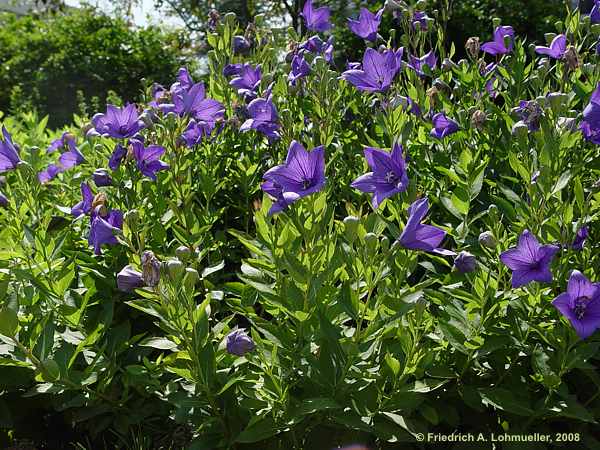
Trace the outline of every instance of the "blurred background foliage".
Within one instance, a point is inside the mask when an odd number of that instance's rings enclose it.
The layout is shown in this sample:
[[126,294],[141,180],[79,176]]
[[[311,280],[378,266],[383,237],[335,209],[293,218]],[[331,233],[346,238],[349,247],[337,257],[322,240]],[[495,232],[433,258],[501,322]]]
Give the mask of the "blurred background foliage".
[[[41,115],[48,114],[50,127],[59,127],[71,121],[73,113],[93,114],[96,110],[82,111],[80,106],[86,104],[92,109],[105,101],[109,89],[126,101],[137,101],[149,82],[165,83],[173,78],[180,66],[197,67],[206,48],[203,42],[205,32],[210,25],[209,13],[214,8],[222,13],[235,11],[242,27],[246,27],[257,14],[264,14],[274,27],[299,26],[299,16],[304,2],[300,0],[155,0],[155,4],[178,18],[186,27],[179,29],[163,29],[155,26],[135,27],[123,12],[131,10],[131,0],[118,0],[112,15],[93,7],[73,8],[57,8],[57,0],[53,0],[45,13],[20,17],[10,14],[0,14],[0,110],[11,113],[34,109]],[[458,59],[464,54],[463,44],[469,36],[491,37],[492,30],[491,17],[501,17],[504,24],[512,25],[520,37],[526,37],[528,41],[543,42],[545,32],[564,14],[565,2],[561,0],[430,0],[422,4],[430,16],[442,17],[441,11],[449,10],[446,41],[455,43]],[[347,17],[355,15],[361,5],[373,10],[384,6],[384,1],[322,0],[317,4],[328,4],[332,9],[336,49],[346,49],[343,54],[336,53],[337,66],[344,67],[347,61],[360,60],[362,44],[345,26]],[[395,21],[389,14],[380,28],[382,36],[387,39]]]

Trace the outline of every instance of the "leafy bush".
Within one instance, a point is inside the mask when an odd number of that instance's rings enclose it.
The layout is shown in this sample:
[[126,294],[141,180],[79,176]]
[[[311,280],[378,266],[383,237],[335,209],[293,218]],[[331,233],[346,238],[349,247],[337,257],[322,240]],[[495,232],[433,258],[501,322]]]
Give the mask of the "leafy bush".
[[[435,444],[428,433],[471,433],[488,439],[536,434],[577,447],[596,448],[600,415],[598,284],[599,279],[600,145],[598,56],[595,51],[600,27],[570,11],[562,24],[568,46],[560,47],[560,35],[544,58],[508,28],[498,28],[496,41],[481,48],[472,40],[469,59],[457,64],[444,42],[444,30],[433,23],[420,31],[402,10],[398,37],[409,41],[404,51],[367,48],[364,66],[340,73],[331,67],[326,33],[311,41],[290,31],[285,52],[259,18],[246,42],[232,17],[227,15],[208,37],[210,75],[203,86],[182,69],[169,89],[153,86],[138,106],[108,107],[92,120],[77,117],[69,133],[47,132],[45,120],[30,112],[2,120],[21,150],[17,155],[6,132],[0,147],[4,174],[0,237],[1,421],[14,438],[48,439],[27,434],[32,417],[53,417],[46,425],[77,436],[88,448],[295,449],[329,448],[359,442],[375,449],[414,448]],[[439,59],[415,60],[433,50]],[[535,448],[554,448],[554,443],[538,441]]]
[[[137,99],[144,88],[143,78],[165,83],[175,75],[179,66],[189,60],[184,51],[189,45],[185,36],[178,32],[165,32],[155,27],[132,29],[123,19],[114,19],[91,9],[76,9],[65,13],[38,18],[31,16],[18,18],[10,14],[0,15],[0,110],[19,109],[24,101],[36,107],[41,114],[49,114],[52,126],[61,126],[71,121],[73,113],[77,111],[77,92],[81,91],[86,99],[97,97],[104,103],[108,89],[131,101]],[[11,96],[15,97],[15,89],[20,93],[11,104]]]

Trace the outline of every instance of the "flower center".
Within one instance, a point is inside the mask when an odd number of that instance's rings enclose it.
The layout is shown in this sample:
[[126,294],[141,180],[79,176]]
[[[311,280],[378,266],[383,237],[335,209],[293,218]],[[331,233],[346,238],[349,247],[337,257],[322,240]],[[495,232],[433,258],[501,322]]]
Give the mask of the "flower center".
[[573,310],[573,311],[575,315],[578,320],[583,320],[589,299],[588,297],[580,297],[575,300],[575,304]]
[[393,171],[389,171],[385,174],[385,178],[386,183],[391,184],[396,184],[399,178],[398,177]]
[[128,126],[126,125],[121,125],[119,128],[119,133],[123,135],[127,134],[128,130]]
[[311,187],[311,180],[307,179],[304,179],[302,183],[303,189],[305,190]]

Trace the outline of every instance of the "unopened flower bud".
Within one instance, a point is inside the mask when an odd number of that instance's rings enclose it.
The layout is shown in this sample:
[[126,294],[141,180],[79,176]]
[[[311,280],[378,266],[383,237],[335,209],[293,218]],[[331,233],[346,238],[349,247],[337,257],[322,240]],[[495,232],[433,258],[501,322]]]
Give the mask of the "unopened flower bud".
[[187,267],[185,271],[184,282],[185,287],[190,290],[192,290],[193,289],[200,278],[199,274],[195,269]]
[[176,250],[176,257],[183,261],[187,261],[190,257],[192,253],[191,249],[189,247],[185,246],[179,246]]
[[474,59],[478,58],[478,57],[480,50],[480,42],[479,37],[470,37],[467,41],[465,45],[465,48],[469,56]]
[[112,179],[108,170],[103,168],[99,168],[94,171],[93,176],[93,180],[97,187],[110,186],[112,185]]
[[377,248],[378,240],[376,234],[370,232],[365,235],[364,239],[368,255],[374,255],[375,252]]
[[474,255],[466,251],[461,251],[454,260],[454,265],[460,273],[468,273],[473,271],[477,269],[478,265],[477,261]]
[[497,242],[492,232],[490,231],[485,231],[480,234],[478,240],[480,245],[484,247],[491,248],[495,248],[497,244]]
[[484,125],[487,119],[487,116],[485,112],[480,110],[475,110],[477,111],[474,111],[471,117],[471,123],[472,127],[479,130],[483,129],[483,125]]
[[126,265],[117,275],[117,288],[124,292],[132,292],[134,289],[139,288],[144,286],[144,281],[141,273],[133,268],[131,265]]
[[388,237],[387,236],[383,236],[380,241],[380,244],[383,252],[386,253],[389,251],[390,245],[390,241]]
[[141,259],[142,269],[142,275],[145,285],[152,287],[157,286],[160,280],[160,268],[161,264],[152,251],[145,251],[142,255]]
[[242,356],[251,351],[255,348],[255,344],[251,338],[244,329],[237,329],[228,334],[226,338],[226,348],[228,353],[238,356]]
[[443,72],[448,72],[450,71],[457,66],[452,60],[448,58],[444,58],[441,64],[441,68]]
[[355,240],[358,227],[360,223],[360,219],[355,216],[347,216],[343,221],[344,225],[346,238],[351,242]]
[[524,121],[520,120],[514,124],[512,128],[512,132],[513,136],[517,137],[517,139],[526,139],[528,134],[529,129],[527,125]]
[[41,370],[44,381],[49,381],[49,382],[58,380],[60,377],[60,370],[59,366],[55,360],[49,359],[44,359],[41,364]]
[[169,259],[166,264],[167,272],[169,276],[172,281],[178,281],[182,275],[184,271],[184,266],[182,262],[178,259]]

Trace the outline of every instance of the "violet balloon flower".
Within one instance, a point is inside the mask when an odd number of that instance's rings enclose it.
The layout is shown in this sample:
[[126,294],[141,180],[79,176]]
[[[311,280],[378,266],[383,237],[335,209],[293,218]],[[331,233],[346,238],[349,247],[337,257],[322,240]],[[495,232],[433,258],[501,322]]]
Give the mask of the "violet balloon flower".
[[71,213],[74,217],[78,217],[85,214],[89,214],[91,211],[94,198],[94,195],[89,185],[85,182],[80,184],[80,188],[82,196],[82,201],[81,201],[71,208]]
[[427,30],[428,26],[428,21],[429,17],[427,15],[424,11],[415,11],[411,19],[411,27],[413,31],[416,31],[417,25],[418,23],[421,30]]
[[236,88],[239,95],[251,100],[252,99],[256,98],[258,89],[261,82],[261,68],[258,64],[255,68],[250,64],[244,64],[241,69],[237,77],[233,78],[229,83],[232,87]]
[[391,154],[381,149],[369,147],[365,148],[364,154],[368,164],[373,171],[362,175],[352,182],[351,187],[367,193],[373,193],[372,202],[374,208],[378,208],[383,200],[392,196],[398,193],[406,191],[409,181],[406,169],[406,163],[403,154],[403,148],[399,143],[395,143],[392,150]]
[[600,0],[595,0],[594,6],[592,8],[590,12],[590,20],[592,24],[595,24],[600,23]]
[[46,151],[47,154],[51,153],[57,150],[62,147],[67,146],[68,142],[73,142],[75,141],[75,137],[69,132],[64,132],[61,137],[52,141]]
[[543,115],[543,110],[535,100],[529,101],[520,101],[519,106],[515,110],[515,111],[523,123],[527,125],[529,131],[535,131],[539,130],[540,126],[540,121]]
[[422,250],[430,252],[437,250],[447,232],[439,228],[431,225],[425,225],[421,223],[429,211],[428,198],[423,198],[417,200],[410,205],[408,209],[408,219],[405,227],[397,241],[405,248],[416,250]]
[[116,171],[119,167],[122,161],[127,155],[127,149],[123,145],[119,143],[115,147],[109,159],[108,165],[111,170]]
[[437,64],[437,57],[434,51],[432,50],[420,58],[409,54],[408,57],[408,67],[415,71],[420,77],[426,76],[424,70],[424,66],[428,66],[432,70],[436,68]]
[[368,92],[384,92],[388,90],[398,70],[397,59],[394,51],[389,50],[383,53],[381,53],[371,48],[367,48],[363,57],[362,70],[353,69],[343,72],[341,78],[355,86],[358,90]]
[[126,265],[117,275],[117,288],[124,292],[131,292],[136,289],[144,286],[144,282],[142,277],[142,273],[134,269],[131,265]]
[[130,142],[138,170],[144,175],[156,181],[156,172],[169,169],[169,165],[159,159],[165,152],[165,148],[157,145],[152,145],[145,147],[143,143],[137,140],[131,140]]
[[512,248],[504,252],[500,256],[500,260],[508,267],[512,270],[512,287],[517,288],[533,281],[548,283],[552,282],[553,277],[550,269],[550,265],[555,255],[559,251],[559,247],[555,245],[540,245],[535,236],[526,229],[519,237],[517,247]]
[[358,20],[348,18],[348,24],[349,28],[353,33],[362,38],[369,41],[374,42],[377,40],[378,34],[378,29],[381,23],[382,17],[384,10],[383,8],[378,11],[374,14],[366,8],[362,7],[360,11]]
[[265,192],[275,198],[275,202],[268,214],[273,214],[280,211],[299,199],[320,191],[326,183],[324,153],[324,147],[320,146],[313,149],[309,152],[297,141],[292,141],[289,147],[285,164],[279,165],[268,170],[263,177],[266,182],[261,187]]
[[243,356],[247,353],[255,349],[255,344],[251,338],[244,329],[236,329],[228,334],[226,338],[226,348],[228,353],[238,356]]
[[204,83],[196,83],[188,91],[182,90],[173,95],[174,107],[174,111],[181,117],[188,115],[197,120],[200,120],[213,125],[213,128],[217,120],[221,119],[224,115],[225,107],[219,102],[212,99],[206,98]]
[[536,53],[548,56],[554,59],[561,59],[564,57],[566,50],[566,44],[567,40],[565,35],[559,33],[552,41],[549,47],[541,46],[536,46],[535,49]]
[[239,75],[241,71],[244,66],[244,64],[240,63],[236,63],[232,64],[229,64],[225,65],[222,72],[224,77],[231,77],[229,76]]
[[279,127],[277,110],[270,98],[265,99],[261,98],[257,98],[248,104],[248,113],[250,118],[245,121],[240,128],[240,132],[244,132],[253,129],[260,132],[270,139],[279,139],[280,136],[278,132]]
[[586,224],[578,229],[574,240],[572,244],[572,249],[579,251],[583,250],[583,248],[587,239],[589,235],[589,228]]
[[574,270],[570,276],[567,287],[567,291],[561,294],[553,300],[552,304],[571,324],[580,338],[585,339],[591,336],[600,326],[600,283],[591,283],[581,272]]
[[106,113],[97,113],[92,119],[92,125],[95,127],[89,131],[87,135],[101,135],[116,138],[128,138],[133,136],[145,127],[144,123],[139,119],[139,115],[135,104],[129,104],[124,107],[120,108],[113,105],[107,105],[107,109]]
[[94,247],[94,251],[96,255],[101,255],[101,245],[115,245],[119,243],[115,235],[117,233],[122,229],[123,221],[123,215],[121,211],[116,210],[112,210],[103,216],[100,213],[103,207],[99,206],[95,211],[92,211],[90,231],[88,239],[88,244]]
[[7,129],[3,125],[2,131],[4,140],[0,140],[0,173],[6,172],[10,170],[14,170],[21,161],[19,154],[19,147],[13,143],[12,138],[10,134]]
[[311,69],[309,65],[301,54],[296,54],[293,58],[291,64],[291,70],[288,76],[288,80],[291,85],[295,86],[298,80],[305,77],[310,73]]
[[600,145],[600,83],[598,85],[591,95],[590,101],[583,112],[583,121],[581,122],[580,127],[585,139],[597,145]]
[[317,55],[323,55],[324,59],[329,63],[331,63],[333,59],[333,36],[330,36],[327,41],[324,41],[317,35],[311,37],[305,42],[300,45],[298,49]]
[[498,26],[494,32],[493,41],[487,42],[481,45],[481,49],[482,51],[491,55],[499,55],[506,54],[512,51],[514,44],[514,38],[515,34],[513,28],[510,26]]
[[456,132],[460,129],[459,125],[454,121],[450,119],[443,113],[438,113],[433,116],[432,120],[434,128],[431,131],[430,135],[440,140]]
[[300,14],[303,18],[306,26],[309,31],[322,32],[329,30],[332,26],[329,20],[331,12],[329,8],[325,6],[317,8],[313,7],[313,0],[307,0],[304,5],[302,13]]

